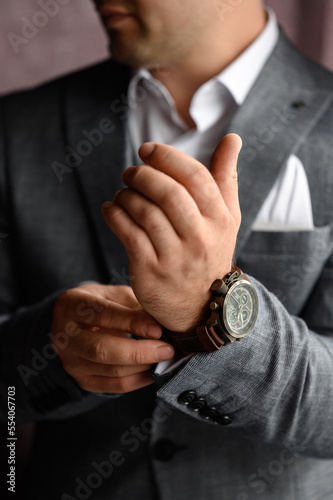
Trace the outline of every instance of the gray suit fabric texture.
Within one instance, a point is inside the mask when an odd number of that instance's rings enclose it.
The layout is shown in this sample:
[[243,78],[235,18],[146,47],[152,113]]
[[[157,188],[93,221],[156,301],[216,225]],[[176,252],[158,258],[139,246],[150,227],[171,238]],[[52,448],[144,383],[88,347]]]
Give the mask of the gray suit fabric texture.
[[[104,223],[99,207],[122,187],[121,174],[128,164],[126,135],[128,68],[109,61],[34,89],[1,99],[0,148],[0,239],[1,375],[2,420],[6,422],[7,386],[15,386],[18,422],[36,422],[35,437],[24,484],[24,498],[44,499],[153,500],[333,500],[333,209],[333,75],[301,56],[282,34],[277,46],[247,98],[230,123],[229,130],[240,134],[244,143],[238,166],[242,222],[236,249],[236,262],[250,277],[259,295],[259,316],[254,330],[242,341],[213,354],[198,353],[176,373],[157,378],[153,386],[124,395],[104,397],[82,391],[66,373],[48,343],[54,301],[60,292],[88,280],[117,285],[128,283],[127,258],[121,245]],[[296,154],[303,163],[309,182],[315,226],[314,231],[253,231],[250,227],[290,154]],[[184,404],[185,391],[192,391],[207,402],[218,422]],[[88,307],[83,314],[95,314]],[[225,427],[226,416],[232,421]]]

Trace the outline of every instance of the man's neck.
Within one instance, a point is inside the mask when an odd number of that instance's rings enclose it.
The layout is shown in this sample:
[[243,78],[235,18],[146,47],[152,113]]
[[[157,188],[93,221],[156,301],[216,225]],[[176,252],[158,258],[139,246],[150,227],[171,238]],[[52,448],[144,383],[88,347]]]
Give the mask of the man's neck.
[[198,49],[179,64],[165,68],[151,69],[153,76],[162,82],[173,97],[178,111],[180,115],[190,128],[196,127],[189,112],[192,97],[200,86],[218,74],[229,65],[256,39],[263,30],[267,21],[267,15],[257,2],[252,8],[250,2],[244,2],[225,18],[221,23],[220,36],[213,32],[204,43],[198,44]]

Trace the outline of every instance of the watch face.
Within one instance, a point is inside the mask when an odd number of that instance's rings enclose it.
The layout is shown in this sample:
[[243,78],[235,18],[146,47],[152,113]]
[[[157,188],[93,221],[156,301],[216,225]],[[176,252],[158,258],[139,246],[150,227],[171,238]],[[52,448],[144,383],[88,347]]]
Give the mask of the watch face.
[[223,318],[225,327],[230,334],[237,337],[242,337],[248,333],[253,327],[257,317],[258,309],[258,300],[256,292],[253,286],[247,280],[239,280],[231,286],[226,296],[223,306]]

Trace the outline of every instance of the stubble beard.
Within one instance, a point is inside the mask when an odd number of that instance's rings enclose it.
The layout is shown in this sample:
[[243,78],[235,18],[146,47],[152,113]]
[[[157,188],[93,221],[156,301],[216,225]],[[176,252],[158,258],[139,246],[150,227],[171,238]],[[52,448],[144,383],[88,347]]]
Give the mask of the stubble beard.
[[156,38],[150,34],[145,33],[141,33],[130,41],[121,34],[111,30],[108,32],[110,40],[109,47],[113,59],[118,62],[134,68],[154,68],[164,66],[172,66],[177,58],[179,58],[179,47],[170,43],[169,40],[164,40],[158,37]]
[[134,68],[146,67],[151,64],[151,58],[149,54],[150,51],[141,46],[135,45],[135,42],[133,42],[133,46],[119,42],[113,33],[110,38],[109,48],[113,59],[118,62]]

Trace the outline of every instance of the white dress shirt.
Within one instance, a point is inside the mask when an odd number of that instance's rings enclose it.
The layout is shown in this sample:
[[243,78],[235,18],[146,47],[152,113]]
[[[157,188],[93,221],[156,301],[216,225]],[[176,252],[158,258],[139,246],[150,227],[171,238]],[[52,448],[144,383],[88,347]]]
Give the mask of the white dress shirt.
[[[268,8],[268,20],[265,28],[253,43],[232,63],[218,75],[205,83],[195,92],[190,105],[190,115],[195,124],[195,128],[191,129],[186,125],[178,113],[173,98],[163,84],[154,78],[147,69],[141,69],[133,76],[129,86],[129,136],[133,151],[134,163],[141,163],[136,153],[142,143],[148,141],[168,144],[192,156],[208,167],[212,153],[225,132],[232,117],[238,108],[242,105],[270,55],[274,49],[279,37],[279,31],[275,14]],[[292,155],[288,160],[254,223],[253,230],[278,230],[313,229],[312,209],[309,188],[303,165],[297,157]]]

